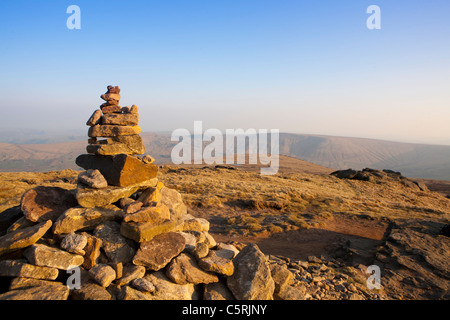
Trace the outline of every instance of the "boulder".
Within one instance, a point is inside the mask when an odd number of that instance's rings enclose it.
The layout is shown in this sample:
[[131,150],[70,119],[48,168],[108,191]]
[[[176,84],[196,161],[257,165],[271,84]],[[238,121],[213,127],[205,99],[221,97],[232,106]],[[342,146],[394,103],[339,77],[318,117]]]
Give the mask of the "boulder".
[[151,240],[146,242],[142,242],[136,254],[133,259],[133,264],[143,266],[151,270],[157,271],[165,267],[170,261],[184,250],[185,246],[185,239],[181,234],[173,232],[168,232],[156,236]]
[[215,254],[215,250],[210,250],[207,256],[198,260],[198,265],[204,270],[217,273],[226,276],[231,276],[234,272],[234,265],[232,260],[223,258]]
[[267,259],[265,256],[255,244],[251,244],[243,248],[235,258],[233,261],[235,268],[233,275],[227,278],[227,286],[238,300],[272,300],[275,287],[274,281],[273,281]]
[[77,205],[76,200],[72,192],[62,188],[56,187],[38,186],[24,193],[21,200],[21,208],[24,215],[27,219],[33,222],[41,222],[49,220],[55,221],[56,219],[68,209]]
[[181,253],[181,254],[172,260],[169,264],[166,269],[166,274],[169,279],[178,284],[189,284],[187,283],[198,284],[203,283],[205,284],[217,282],[219,281],[218,276],[210,272],[205,271],[199,267],[195,259],[191,256],[185,253]]
[[[138,158],[130,155],[122,154],[110,156],[100,156],[88,154],[84,154],[76,157],[76,164],[86,170],[91,169],[98,169],[105,178],[110,186],[115,186],[122,187],[134,185],[155,179],[158,171],[158,166],[151,164],[147,164]],[[157,181],[152,185],[147,185],[147,187],[154,187]]]
[[97,225],[106,221],[116,220],[120,220],[124,213],[116,207],[112,206],[107,208],[84,208],[78,207],[69,209],[61,216],[57,220],[54,225],[53,232],[56,234],[66,234],[81,230],[93,230]]
[[38,240],[49,230],[52,225],[52,221],[48,219],[48,221],[37,224],[36,225],[21,229],[8,233],[0,238],[0,256],[6,253],[18,250],[19,249],[25,248],[33,244]]
[[42,244],[34,244],[24,252],[24,256],[33,264],[38,266],[42,266],[64,270],[68,270],[81,265],[84,260],[83,256],[79,255],[72,254],[62,250]]

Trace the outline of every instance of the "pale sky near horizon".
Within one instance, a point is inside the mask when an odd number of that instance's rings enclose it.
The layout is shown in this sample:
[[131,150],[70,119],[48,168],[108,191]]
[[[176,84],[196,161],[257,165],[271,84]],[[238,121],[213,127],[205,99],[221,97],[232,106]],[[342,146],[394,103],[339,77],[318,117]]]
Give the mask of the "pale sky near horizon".
[[[0,5],[0,60],[1,128],[33,128],[47,130],[86,130],[85,121],[102,102],[100,96],[109,84],[121,86],[121,106],[135,104],[140,108],[140,124],[143,131],[170,131],[180,127],[192,130],[194,121],[201,120],[204,128],[278,129],[282,132],[360,137],[422,143],[450,144],[450,2],[442,0],[429,1],[405,0],[302,1],[298,0],[233,0],[225,1],[203,0],[153,0],[131,1],[75,0],[41,1],[1,0]],[[381,8],[381,30],[370,30],[366,27],[367,9],[372,4]],[[81,30],[69,30],[66,25],[68,5],[78,5],[81,11]]]

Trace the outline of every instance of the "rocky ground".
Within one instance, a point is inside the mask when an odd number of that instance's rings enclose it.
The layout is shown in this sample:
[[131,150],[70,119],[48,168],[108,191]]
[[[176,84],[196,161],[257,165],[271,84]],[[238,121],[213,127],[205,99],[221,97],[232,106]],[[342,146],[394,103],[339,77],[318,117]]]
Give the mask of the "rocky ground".
[[[278,299],[321,299],[325,300],[344,299],[449,299],[450,278],[449,267],[450,239],[440,231],[450,222],[450,200],[440,194],[428,190],[424,186],[390,172],[372,171],[350,172],[353,176],[342,176],[296,172],[284,172],[272,177],[262,177],[254,172],[224,167],[209,167],[195,168],[162,167],[157,177],[166,185],[180,192],[190,214],[195,217],[204,218],[210,222],[210,232],[217,242],[232,245],[240,251],[248,244],[256,243],[264,254],[274,281],[273,298]],[[66,170],[61,172],[43,173],[1,173],[0,206],[2,229],[8,224],[7,213],[12,214],[15,209],[4,211],[20,204],[21,195],[27,190],[39,185],[58,186],[68,189],[75,188],[78,171]],[[366,272],[369,265],[378,265],[381,270],[381,289],[368,289],[366,281],[370,275]],[[199,285],[200,298],[208,299],[224,279],[212,290],[210,285]],[[114,299],[135,292],[131,286],[126,292],[111,294]]]

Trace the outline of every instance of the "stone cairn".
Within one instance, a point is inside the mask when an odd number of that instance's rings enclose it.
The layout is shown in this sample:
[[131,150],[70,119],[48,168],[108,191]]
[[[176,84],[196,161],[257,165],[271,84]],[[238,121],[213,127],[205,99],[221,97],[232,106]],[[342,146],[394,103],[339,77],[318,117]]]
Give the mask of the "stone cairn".
[[[108,91],[100,97],[105,101],[86,122],[89,127],[87,153],[77,157],[76,163],[85,170],[79,174],[76,189],[68,190],[57,187],[39,186],[23,193],[20,206],[9,209],[1,213],[0,262],[0,278],[10,281],[7,291],[0,294],[0,299],[99,300],[141,300],[240,299],[270,299],[281,297],[280,285],[288,281],[271,267],[267,258],[256,245],[235,245],[216,242],[209,232],[209,221],[189,215],[180,193],[166,186],[157,178],[158,168],[150,156],[141,156],[145,151],[138,124],[138,107],[119,107],[120,87],[108,86]],[[289,297],[299,298],[293,287],[288,287]],[[285,267],[282,271],[290,274]]]

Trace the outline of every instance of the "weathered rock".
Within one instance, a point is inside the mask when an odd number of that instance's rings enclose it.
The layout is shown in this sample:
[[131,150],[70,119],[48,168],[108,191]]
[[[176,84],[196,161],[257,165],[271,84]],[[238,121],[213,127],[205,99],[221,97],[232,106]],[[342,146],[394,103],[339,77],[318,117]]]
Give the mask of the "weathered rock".
[[175,190],[170,188],[164,187],[160,189],[161,195],[161,204],[162,204],[166,205],[169,209],[172,217],[176,219],[178,219],[185,215],[187,212],[187,208],[184,203],[181,194]]
[[198,260],[199,266],[204,270],[217,273],[226,276],[231,276],[234,272],[234,265],[232,260],[223,258],[216,255],[214,250],[210,250],[208,256],[207,256]]
[[216,255],[223,258],[228,259],[233,259],[239,252],[239,251],[234,245],[222,243],[218,243],[217,245],[217,249],[215,252]]
[[194,251],[197,245],[197,241],[196,237],[192,234],[187,232],[177,232],[184,237],[186,242],[185,249],[188,253],[192,253],[192,251]]
[[103,94],[101,95],[101,99],[106,100],[104,101],[109,101],[113,100],[118,101],[120,100],[120,94],[116,93],[108,93],[110,92]]
[[[128,222],[138,222],[143,223],[147,222],[157,224],[170,219],[170,212],[166,205],[160,205],[159,206],[149,207],[145,207],[138,211],[131,214],[125,215],[123,221]],[[142,203],[139,200],[138,203]]]
[[142,159],[143,162],[144,160],[144,163],[148,163],[149,164],[154,163],[155,159],[149,155],[145,155]]
[[[115,186],[122,187],[136,185],[142,183],[147,188],[155,186],[157,181],[152,179],[156,178],[158,167],[152,164],[145,164],[143,161],[136,157],[124,154],[121,154],[113,156],[99,156],[87,154],[83,154],[76,158],[76,164],[85,169],[98,169],[105,178],[110,186]],[[148,181],[152,181],[152,183],[144,183]]]
[[59,271],[55,268],[45,267],[32,265],[25,262],[25,260],[4,260],[0,262],[0,276],[15,277],[22,277],[35,279],[48,280],[54,280],[58,277]]
[[118,296],[118,300],[152,300],[152,295],[146,292],[143,292],[132,288],[128,286],[124,286]]
[[88,135],[90,137],[114,137],[119,136],[134,135],[138,134],[142,131],[141,130],[140,126],[129,126],[109,125],[96,125],[89,128]]
[[136,278],[131,281],[130,284],[133,288],[143,292],[148,292],[152,293],[156,291],[155,287],[152,282],[144,278]]
[[110,266],[105,264],[97,264],[89,270],[89,273],[94,280],[99,284],[104,287],[108,287],[116,278],[116,273],[114,269]]
[[121,114],[117,113],[114,113],[110,114],[106,114],[102,116],[101,120],[101,124],[104,125],[114,125],[129,126],[133,126],[138,125],[139,121],[139,116],[138,114],[124,113]]
[[78,175],[78,180],[81,184],[82,183],[91,188],[100,189],[107,188],[108,184],[106,180],[100,172],[99,170],[95,169],[88,169],[87,171],[83,172]]
[[103,286],[93,283],[86,283],[88,284],[83,284],[80,289],[72,291],[71,298],[75,300],[111,300],[111,295]]
[[305,300],[306,294],[306,288],[303,286],[294,287],[289,285],[284,285],[286,286],[281,287],[280,291],[275,295],[277,299],[284,300],[297,300],[295,301],[301,300]]
[[44,285],[42,286],[32,287],[24,289],[13,290],[0,295],[0,300],[67,300],[69,293],[69,288],[64,285]]
[[85,251],[84,260],[82,267],[87,270],[91,269],[91,268],[97,264],[97,260],[100,255],[100,249],[102,244],[102,240],[86,233],[83,233],[87,240],[87,243],[83,250]]
[[90,208],[103,207],[113,203],[117,201],[122,198],[125,198],[130,196],[139,190],[147,187],[156,183],[156,179],[153,179],[135,184],[122,187],[115,187],[111,186],[103,189],[95,189],[87,188],[80,186],[77,189],[76,195],[79,205],[85,208]]
[[100,110],[96,110],[88,120],[86,123],[87,126],[91,126],[98,125],[100,122],[102,115],[102,111]]
[[107,93],[119,94],[120,93],[120,89],[119,86],[115,86],[109,85],[107,87]]
[[220,282],[207,284],[204,287],[203,299],[206,300],[235,300],[234,296],[233,295],[226,285],[226,284],[221,281],[218,281]]
[[60,244],[60,247],[64,250],[74,254],[85,255],[86,252],[83,250],[87,244],[88,241],[86,236],[79,234],[71,233],[66,235],[63,239]]
[[143,242],[152,240],[155,236],[173,231],[177,231],[178,224],[176,220],[170,219],[156,224],[153,222],[138,223],[136,222],[122,222],[121,227],[121,234],[124,236],[137,242]]
[[156,236],[151,240],[146,242],[142,242],[136,254],[133,259],[133,264],[143,266],[152,270],[157,271],[163,268],[175,257],[182,252],[185,246],[185,238],[178,233],[172,232],[168,232]]
[[134,114],[139,112],[137,111],[139,110],[137,106],[136,105],[132,105],[130,109],[130,113]]
[[120,113],[122,112],[122,108],[118,105],[118,101],[114,101],[114,104],[105,104],[101,106],[101,110],[103,114]]
[[199,267],[197,263],[193,257],[185,253],[181,253],[181,254],[172,260],[169,264],[166,269],[166,274],[169,279],[178,284],[186,284],[190,283],[197,284],[204,283],[204,284],[217,282],[219,281],[218,277],[214,274],[203,270]]
[[38,186],[24,193],[21,200],[21,208],[25,217],[29,220],[35,222],[41,222],[49,220],[55,221],[56,219],[68,209],[77,205],[76,199],[71,191],[57,187]]
[[52,225],[51,219],[47,221],[40,223],[36,225],[26,228],[17,230],[0,237],[0,255],[17,250],[23,248],[27,247],[33,244],[38,240],[49,230]]
[[203,242],[199,242],[198,244],[197,242],[194,250],[192,250],[192,255],[198,260],[207,256],[209,252],[209,246]]
[[68,270],[81,265],[84,260],[83,256],[79,255],[72,254],[62,250],[56,248],[41,244],[34,244],[24,252],[24,256],[33,264],[39,266],[43,266],[65,270]]
[[30,221],[30,220],[23,216],[17,220],[7,229],[7,233],[15,232],[16,231],[27,228],[35,226],[38,223]]
[[156,188],[149,188],[147,189],[143,192],[142,193],[137,200],[138,201],[142,202],[144,205],[144,206],[148,206],[155,202],[158,203],[161,201],[161,194],[159,190],[155,187]]
[[286,265],[272,264],[270,266],[271,275],[275,285],[274,296],[275,299],[281,299],[278,294],[282,291],[283,291],[284,287],[290,285],[291,281],[292,281],[293,277],[292,273],[288,270]]
[[5,210],[0,213],[0,236],[5,235],[6,231],[14,222],[23,217],[23,215],[22,211],[19,206],[15,206]]
[[[17,277],[12,279],[9,288],[9,290],[23,289],[32,287],[36,287],[46,285],[63,285],[63,283],[61,282],[45,280],[37,279],[22,277]],[[45,268],[43,267],[38,267],[41,268]]]
[[243,248],[233,261],[235,268],[233,275],[227,278],[227,286],[238,300],[272,300],[275,287],[273,279],[272,279],[268,262],[265,256],[256,245],[251,244]]
[[86,149],[88,153],[99,155],[110,155],[127,154],[131,155],[138,154],[143,154],[145,151],[145,147],[142,141],[142,138],[138,135],[128,135],[124,136],[120,136],[108,138],[107,140],[101,140],[94,143],[88,145]]
[[[135,213],[141,209],[143,205],[143,203],[139,201],[133,201],[123,207],[125,214],[129,215],[133,213]],[[138,222],[140,221],[135,221]]]
[[153,300],[196,300],[199,296],[193,283],[182,285],[174,283],[168,279],[165,275],[163,271],[158,271],[151,274],[148,274],[143,278],[149,281],[154,285],[156,289],[152,296]]
[[120,224],[116,222],[112,221],[107,221],[97,226],[92,234],[102,240],[102,248],[108,258],[109,261],[114,262],[120,262],[125,263],[130,262],[133,258],[136,252],[131,241],[122,236],[120,232]]
[[123,276],[119,279],[116,282],[117,285],[122,286],[127,285],[132,281],[136,279],[143,278],[146,272],[145,266],[141,266],[131,265],[129,266],[125,266],[123,270]]
[[117,208],[79,208],[72,208],[66,211],[63,215],[59,217],[54,226],[53,231],[56,234],[66,234],[74,232],[78,230],[89,230],[94,229],[97,225],[106,221],[119,220],[123,217],[123,212]]
[[209,231],[210,224],[209,223],[206,219],[200,218],[196,218],[189,215],[184,215],[183,218],[182,231]]

